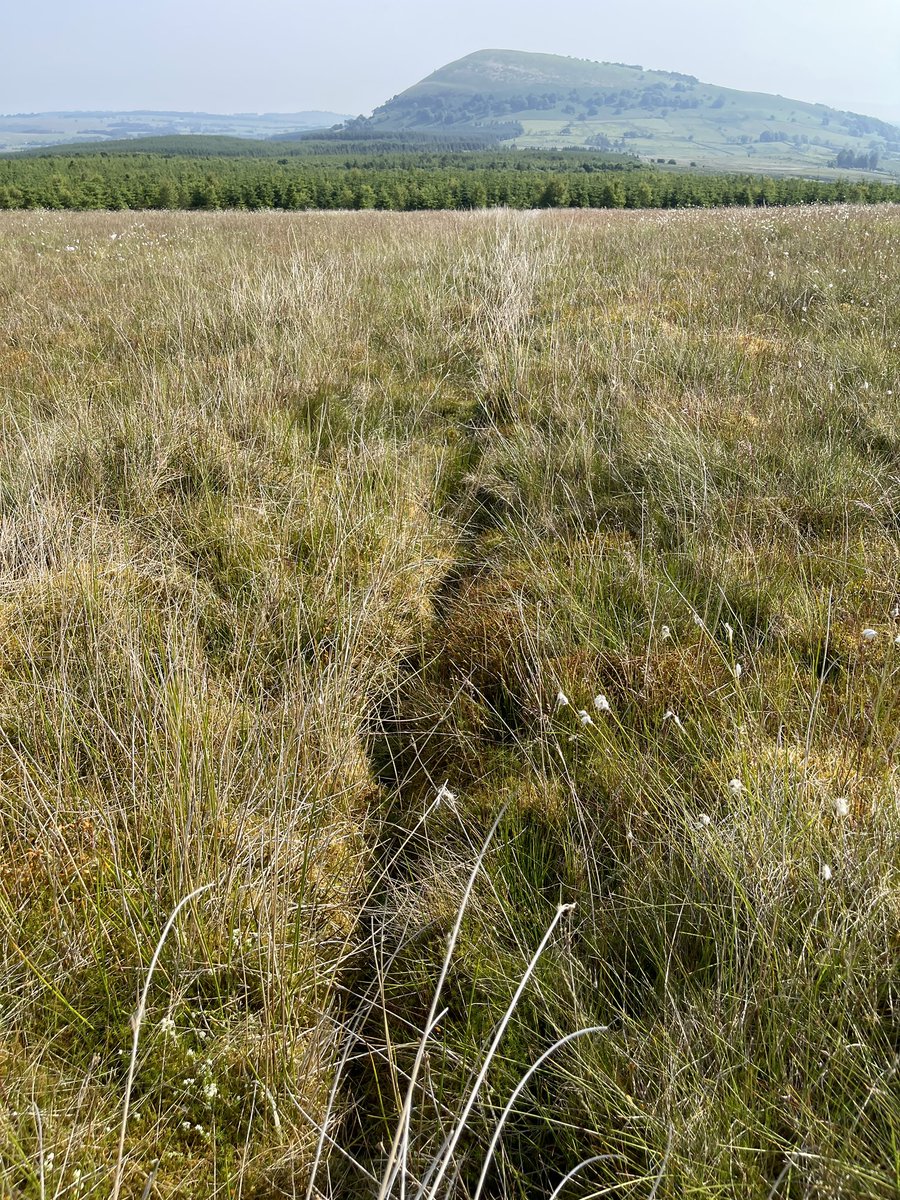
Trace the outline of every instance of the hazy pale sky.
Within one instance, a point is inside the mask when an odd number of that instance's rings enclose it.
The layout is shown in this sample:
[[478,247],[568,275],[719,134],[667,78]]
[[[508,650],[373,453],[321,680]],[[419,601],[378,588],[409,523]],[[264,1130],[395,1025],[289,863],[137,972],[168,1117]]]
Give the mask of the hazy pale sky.
[[0,0],[3,44],[0,112],[143,108],[224,112],[325,110],[352,113],[366,112],[445,63],[483,47],[530,50],[633,63],[694,74],[707,82],[822,102],[900,121],[900,0],[597,0],[246,0],[45,0],[41,3]]

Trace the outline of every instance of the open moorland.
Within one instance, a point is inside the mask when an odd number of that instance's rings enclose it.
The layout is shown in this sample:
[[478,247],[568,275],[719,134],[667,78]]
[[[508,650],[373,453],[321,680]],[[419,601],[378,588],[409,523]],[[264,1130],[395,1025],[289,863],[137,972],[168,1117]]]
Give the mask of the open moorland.
[[0,1197],[393,1199],[889,1200],[900,1190],[900,705],[900,209],[887,206],[662,212],[280,213],[0,213]]

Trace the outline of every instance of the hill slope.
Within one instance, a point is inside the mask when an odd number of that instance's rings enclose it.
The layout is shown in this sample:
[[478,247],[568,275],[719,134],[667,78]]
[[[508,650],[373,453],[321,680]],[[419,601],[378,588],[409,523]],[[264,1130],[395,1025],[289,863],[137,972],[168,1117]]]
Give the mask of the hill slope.
[[628,65],[506,50],[484,50],[447,65],[374,111],[372,124],[387,129],[451,129],[457,127],[509,126],[518,144],[535,146],[564,145],[627,149],[646,158],[676,159],[677,164],[773,171],[824,171],[842,155],[841,166],[873,167],[900,174],[900,129],[877,119],[763,93],[745,92],[704,83],[691,76]]

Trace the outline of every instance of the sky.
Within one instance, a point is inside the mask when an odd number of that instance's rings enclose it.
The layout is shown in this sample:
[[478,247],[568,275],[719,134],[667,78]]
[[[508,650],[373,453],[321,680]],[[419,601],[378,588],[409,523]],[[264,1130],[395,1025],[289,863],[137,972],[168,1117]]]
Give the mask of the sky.
[[271,0],[44,0],[40,4],[0,0],[4,46],[0,88],[0,112],[152,109],[221,112],[292,112],[315,109],[352,114],[365,113],[446,63],[478,49],[493,48],[540,51],[686,72],[714,84],[781,94],[900,121],[900,0],[595,0]]

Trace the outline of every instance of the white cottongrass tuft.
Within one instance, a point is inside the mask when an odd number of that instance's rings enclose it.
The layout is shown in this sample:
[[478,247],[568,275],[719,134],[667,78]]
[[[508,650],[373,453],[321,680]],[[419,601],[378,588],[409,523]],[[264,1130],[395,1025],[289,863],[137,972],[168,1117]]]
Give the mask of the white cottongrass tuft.
[[736,680],[740,680],[742,676],[743,672],[743,668],[741,663],[736,663],[734,667],[734,673]]
[[870,643],[875,641],[878,636],[878,631],[870,627],[862,629],[861,637],[864,642]]
[[734,638],[734,630],[733,626],[729,623],[725,621],[724,627],[729,644],[732,643]]
[[569,699],[562,689],[559,688],[556,699],[556,704],[558,708],[563,708],[569,706],[570,702]]
[[[212,881],[195,889],[180,900],[173,910],[161,933],[148,967],[136,1010],[132,1017],[132,1044],[125,1090],[119,1134],[119,1141],[110,1200],[119,1200],[123,1177],[125,1157],[125,1143],[128,1121],[131,1110],[131,1098],[137,1062],[141,1028],[146,1008],[148,994],[156,967],[168,936],[181,912],[189,903],[215,886]],[[141,1115],[135,1112],[134,1119],[138,1119]]]
[[448,781],[445,781],[438,790],[435,799],[436,804],[440,804],[445,803],[452,806],[458,798],[456,793],[452,792],[448,785]]
[[611,711],[611,707],[606,696],[603,694],[598,694],[594,699],[593,703],[596,710],[602,713]]
[[593,720],[589,713],[585,710],[579,710],[578,716],[580,721],[583,726],[593,725]]
[[842,817],[849,815],[850,809],[850,803],[848,798],[844,797],[837,797],[834,802],[834,807],[836,815]]
[[663,641],[671,640],[672,634],[670,626],[665,624],[661,626],[660,633],[660,639]]
[[822,864],[819,874],[822,882],[830,882],[833,876],[832,868],[827,864]]
[[705,813],[701,813],[698,818],[698,825],[701,827],[708,827],[711,823],[711,817]]
[[735,777],[728,782],[728,790],[734,795],[740,795],[743,790],[743,784],[741,780]]
[[677,728],[682,729],[684,728],[683,724],[679,716],[672,710],[670,709],[665,712],[663,719],[665,721],[671,721]]

